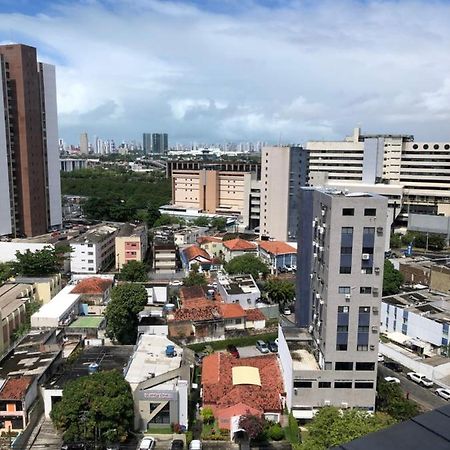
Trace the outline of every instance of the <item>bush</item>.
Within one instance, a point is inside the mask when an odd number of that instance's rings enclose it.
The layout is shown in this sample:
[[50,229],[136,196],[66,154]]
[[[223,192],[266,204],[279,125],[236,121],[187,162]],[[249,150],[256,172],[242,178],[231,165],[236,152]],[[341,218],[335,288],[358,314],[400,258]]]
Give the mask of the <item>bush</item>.
[[268,437],[273,440],[275,441],[279,441],[283,439],[285,435],[283,430],[279,423],[278,423],[271,425],[268,431]]
[[291,412],[288,417],[288,426],[286,430],[286,436],[289,441],[293,444],[297,444],[301,442],[300,434],[298,425],[297,421]]

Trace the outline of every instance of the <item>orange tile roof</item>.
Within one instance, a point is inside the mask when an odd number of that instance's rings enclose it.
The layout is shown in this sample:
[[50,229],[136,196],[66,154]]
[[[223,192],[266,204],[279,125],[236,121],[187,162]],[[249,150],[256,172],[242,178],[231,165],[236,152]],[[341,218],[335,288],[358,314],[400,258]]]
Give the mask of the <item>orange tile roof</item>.
[[281,241],[259,241],[259,247],[269,253],[274,255],[289,254],[296,254],[297,250],[293,247],[285,242]]
[[240,238],[236,238],[226,241],[225,240],[223,244],[228,250],[232,251],[236,251],[241,250],[241,251],[254,250],[256,249],[256,244],[253,243]]
[[237,404],[229,407],[218,409],[214,412],[215,417],[219,420],[221,429],[222,427],[230,430],[230,421],[232,417],[245,415],[247,414],[260,416],[263,414],[263,410],[254,408],[244,403],[241,402]]
[[86,278],[78,282],[77,284],[71,292],[75,294],[102,294],[113,284],[112,280],[105,279],[100,277],[89,277],[91,278]]
[[245,317],[246,315],[246,311],[242,308],[240,304],[238,304],[234,303],[230,304],[223,303],[218,305],[221,311],[222,315],[224,319],[235,318]]
[[181,287],[179,292],[181,301],[183,304],[186,300],[197,299],[206,299],[206,294],[205,289],[201,286],[183,286],[184,287]]
[[[197,301],[194,301],[193,307],[183,307],[176,310],[173,314],[173,321],[202,321],[222,319],[221,313],[217,305],[213,302],[209,301],[210,304],[199,305]],[[205,302],[209,302],[206,299]],[[189,305],[191,302],[189,300]]]
[[[226,353],[219,353],[218,356],[211,355],[203,359],[202,372],[203,404],[217,410],[243,403],[264,411],[282,412],[282,403],[280,397],[285,392],[278,362],[276,355],[269,355],[247,358],[236,358]],[[258,368],[262,385],[232,385],[232,368],[237,366],[248,366]]]
[[207,259],[209,262],[211,259],[210,255],[203,249],[195,245],[191,245],[191,246],[184,248],[182,251],[183,254],[187,256],[185,257],[190,261],[197,258],[197,257],[201,257]]
[[255,308],[253,309],[247,309],[246,312],[246,319],[250,321],[256,321],[265,320],[266,318],[259,308]]
[[0,391],[0,400],[23,400],[29,388],[33,381],[34,377],[32,376],[22,376],[17,378],[13,377],[8,379],[3,386]]
[[198,238],[197,241],[200,245],[203,244],[213,242],[222,242],[222,238],[217,237],[213,236],[202,236]]

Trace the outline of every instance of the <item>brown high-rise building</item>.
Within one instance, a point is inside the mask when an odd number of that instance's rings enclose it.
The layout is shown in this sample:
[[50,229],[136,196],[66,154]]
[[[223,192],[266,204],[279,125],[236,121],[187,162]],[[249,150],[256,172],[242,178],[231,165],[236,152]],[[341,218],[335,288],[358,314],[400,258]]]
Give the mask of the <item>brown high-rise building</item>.
[[49,228],[61,225],[61,195],[60,186],[55,74],[54,67],[37,61],[35,48],[20,44],[0,46],[0,85],[2,89],[0,97],[0,111],[4,111],[4,124],[0,118],[0,200],[2,207],[0,211],[0,235],[33,236],[45,233]]

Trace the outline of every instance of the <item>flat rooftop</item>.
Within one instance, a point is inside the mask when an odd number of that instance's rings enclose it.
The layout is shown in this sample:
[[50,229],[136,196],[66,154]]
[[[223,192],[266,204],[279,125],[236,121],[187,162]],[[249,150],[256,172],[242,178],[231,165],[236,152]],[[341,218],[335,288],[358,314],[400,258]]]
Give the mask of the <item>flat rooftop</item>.
[[72,240],[70,244],[96,243],[102,242],[105,238],[117,232],[118,228],[108,225],[100,225],[99,227],[93,228],[89,230],[84,234],[77,238]]
[[133,237],[131,236],[139,237],[145,230],[145,225],[141,224],[137,225],[129,223],[127,223],[122,226],[117,234],[117,237]]
[[251,293],[260,293],[259,289],[251,275],[237,275],[235,276],[223,275],[218,278],[219,285],[220,284],[228,295],[235,295]]
[[98,329],[105,320],[105,316],[81,316],[69,325],[69,329],[72,328],[87,328]]
[[298,371],[316,371],[321,370],[313,354],[305,348],[299,348],[297,345],[288,343],[288,345],[291,355],[293,363],[293,370]]

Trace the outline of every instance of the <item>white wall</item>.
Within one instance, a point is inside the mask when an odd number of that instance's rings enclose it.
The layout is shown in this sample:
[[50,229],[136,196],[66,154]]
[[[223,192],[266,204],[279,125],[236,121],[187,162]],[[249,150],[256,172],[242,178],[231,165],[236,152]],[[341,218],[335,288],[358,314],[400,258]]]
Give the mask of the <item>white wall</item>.
[[42,243],[20,242],[0,242],[0,262],[16,261],[16,257],[15,255],[18,250],[22,253],[26,252],[27,249],[33,252],[44,249],[45,247],[49,247],[54,248],[53,244]]
[[188,382],[185,380],[178,380],[179,410],[179,424],[187,428],[188,430]]
[[[100,268],[99,261],[99,244],[92,244],[92,247],[89,247],[87,243],[76,243],[71,245],[72,251],[70,256],[71,262],[71,271],[75,273],[89,273],[94,274],[98,272]],[[88,261],[92,261],[92,263],[88,263]],[[90,252],[93,255],[89,255]]]
[[52,397],[57,397],[62,398],[62,394],[63,390],[61,389],[47,389],[41,388],[43,398],[44,402],[44,415],[46,419],[50,419],[50,413],[52,409]]
[[289,411],[291,410],[293,401],[293,369],[292,358],[285,338],[280,325],[278,327],[278,355],[280,359],[281,369],[286,394],[286,405]]

